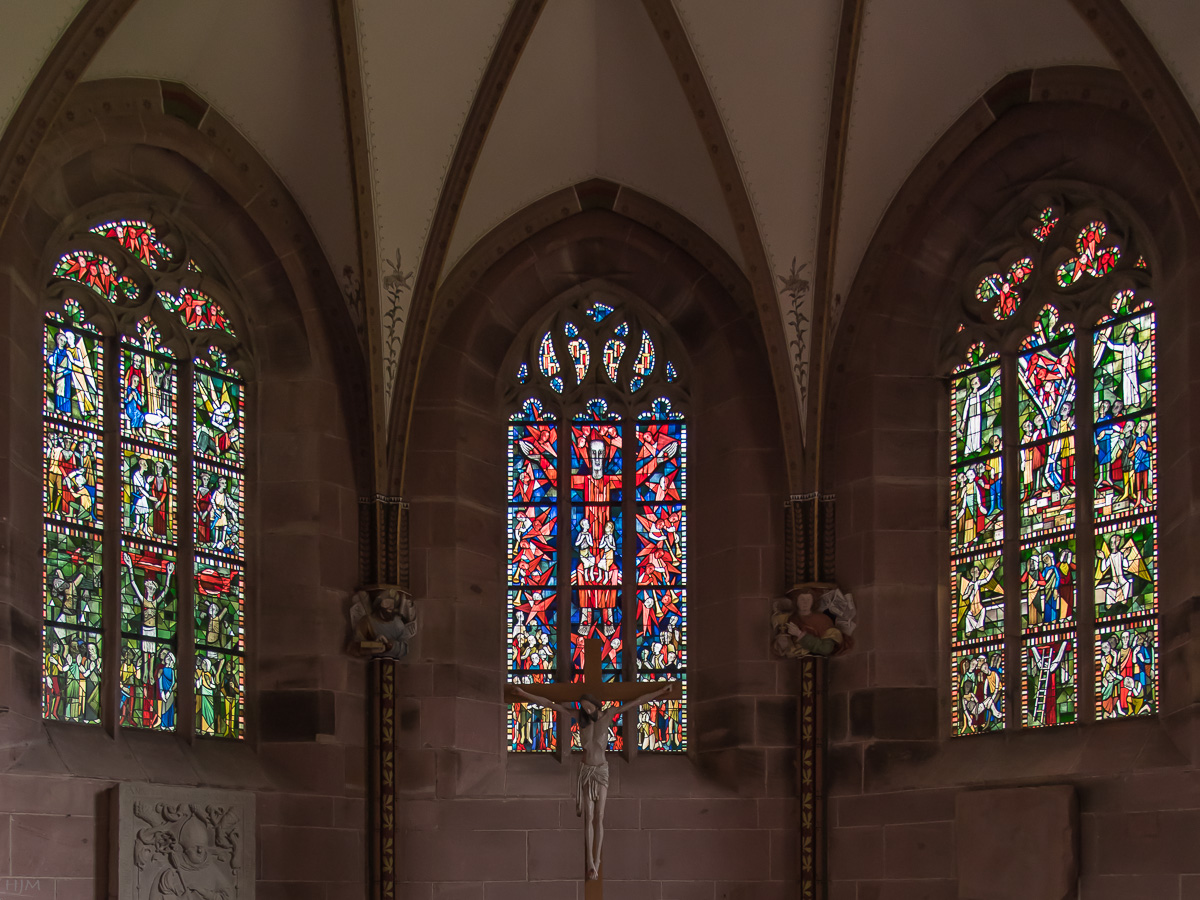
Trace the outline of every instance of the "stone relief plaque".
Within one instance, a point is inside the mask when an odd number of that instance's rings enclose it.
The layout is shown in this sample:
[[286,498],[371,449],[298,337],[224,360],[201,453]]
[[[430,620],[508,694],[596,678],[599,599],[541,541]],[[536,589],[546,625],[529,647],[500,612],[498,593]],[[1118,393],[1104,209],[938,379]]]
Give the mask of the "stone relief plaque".
[[130,900],[160,900],[183,897],[205,900],[253,900],[255,887],[254,818],[255,797],[252,793],[145,784],[122,784],[114,788],[112,807],[114,856],[110,896]]

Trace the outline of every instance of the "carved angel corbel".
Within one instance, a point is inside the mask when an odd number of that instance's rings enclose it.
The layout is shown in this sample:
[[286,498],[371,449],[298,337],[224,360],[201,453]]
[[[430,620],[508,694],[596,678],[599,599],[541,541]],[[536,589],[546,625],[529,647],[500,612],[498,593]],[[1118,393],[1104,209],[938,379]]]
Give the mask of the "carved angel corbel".
[[417,633],[415,604],[410,594],[395,588],[384,588],[373,591],[359,590],[352,596],[349,611],[351,637],[348,650],[355,655],[399,659],[406,655],[411,641]]

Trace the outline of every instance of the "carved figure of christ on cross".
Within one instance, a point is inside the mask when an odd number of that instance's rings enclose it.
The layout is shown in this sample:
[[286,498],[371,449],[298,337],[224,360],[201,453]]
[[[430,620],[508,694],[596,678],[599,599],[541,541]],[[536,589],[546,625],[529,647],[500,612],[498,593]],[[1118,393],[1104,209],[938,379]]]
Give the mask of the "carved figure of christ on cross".
[[[526,702],[554,709],[566,716],[578,719],[584,753],[576,788],[577,814],[584,817],[586,879],[597,883],[595,891],[589,890],[587,898],[602,897],[602,888],[599,884],[603,831],[603,819],[609,782],[606,752],[610,727],[618,715],[653,700],[682,699],[680,682],[603,682],[601,672],[602,640],[586,639],[584,655],[584,681],[571,683],[545,683],[527,686],[509,683],[506,687],[506,701],[511,702]],[[616,708],[602,709],[603,702],[624,702]],[[565,704],[579,702],[579,711]]]

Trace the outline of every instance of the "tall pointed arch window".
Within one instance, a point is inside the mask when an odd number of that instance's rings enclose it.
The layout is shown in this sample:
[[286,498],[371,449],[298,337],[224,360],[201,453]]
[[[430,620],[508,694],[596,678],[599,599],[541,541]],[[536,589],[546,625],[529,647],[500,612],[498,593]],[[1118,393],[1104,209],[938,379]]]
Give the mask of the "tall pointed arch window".
[[1151,270],[1132,229],[1123,227],[1115,214],[1056,198],[1041,198],[1016,232],[1002,239],[969,279],[963,300],[964,319],[951,343],[951,732],[961,735],[1152,715],[1158,711],[1156,377],[1155,322]]
[[137,219],[100,220],[73,238],[48,275],[43,356],[44,533],[43,715],[45,719],[83,724],[113,722],[122,727],[236,738],[244,734],[245,353],[222,298],[227,292],[191,255],[186,238],[169,224]]
[[[508,510],[508,661],[510,681],[529,683],[583,679],[585,639],[602,641],[601,676],[606,680],[680,680],[684,699],[654,702],[641,707],[636,720],[615,723],[608,749],[621,750],[631,741],[642,751],[683,751],[687,749],[686,676],[687,650],[687,401],[673,341],[650,317],[607,297],[589,296],[563,308],[510,355],[507,506]],[[567,736],[554,711],[526,704],[511,704],[508,717],[509,750],[516,752],[556,751]],[[576,732],[569,738],[578,749]]]

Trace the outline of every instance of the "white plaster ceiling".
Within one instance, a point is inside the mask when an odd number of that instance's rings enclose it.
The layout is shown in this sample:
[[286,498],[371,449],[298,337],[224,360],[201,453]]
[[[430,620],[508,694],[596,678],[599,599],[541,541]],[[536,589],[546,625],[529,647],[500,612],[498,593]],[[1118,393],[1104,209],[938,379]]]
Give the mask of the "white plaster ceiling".
[[741,264],[741,251],[721,188],[682,89],[640,0],[554,0],[543,11],[508,87],[483,148],[455,230],[443,276],[476,241],[513,214],[544,195],[590,178],[601,177],[636,189],[668,205],[695,222]]
[[0,132],[2,132],[36,74],[63,32],[84,4],[84,0],[0,0]]
[[[763,241],[789,344],[795,339],[800,364],[791,369],[797,379],[808,364],[812,291],[797,297],[799,310],[792,310],[793,299],[782,292],[785,278],[795,266],[806,280],[811,280],[815,253],[841,3],[836,0],[758,0],[750,5],[722,0],[677,0],[677,7],[736,154]],[[803,400],[807,385],[796,384]]]
[[383,325],[386,408],[390,409],[390,397],[411,291],[407,289],[387,294],[386,279],[390,276],[405,276],[409,285],[418,266],[441,189],[465,119],[511,5],[512,0],[418,0],[355,0],[369,132]]
[[1067,0],[1001,0],[866,0],[848,143],[833,290],[845,298],[871,238],[893,197],[918,163],[938,139],[979,98],[1006,74],[1028,68],[1071,64],[1113,66],[1109,55]]
[[[688,104],[640,0],[553,0],[547,3],[502,100],[468,189],[440,278],[482,236],[518,209],[560,187],[598,175],[634,187],[688,216],[744,264],[730,217]],[[330,0],[139,0],[86,73],[87,79],[132,74],[181,81],[204,97],[260,149],[305,210],[336,272],[356,259],[354,201]],[[953,122],[1005,74],[1025,68],[1067,64],[1113,66],[1108,55],[1068,0],[867,0],[848,140],[833,289],[844,297],[883,213],[916,164]],[[367,119],[387,374],[398,356],[411,283],[465,118],[513,0],[355,0]],[[737,157],[774,276],[813,260],[840,0],[674,0]],[[5,121],[82,0],[0,0],[0,122]],[[1125,0],[1200,112],[1199,3],[1194,0]]]
[[291,191],[313,228],[336,274],[357,261],[355,212],[335,25],[331,5],[317,0],[186,0],[140,0],[119,24],[85,73],[84,80],[128,76],[151,77],[185,83],[235,126],[255,146]]

